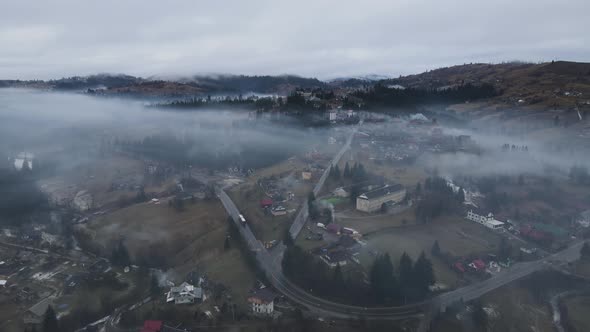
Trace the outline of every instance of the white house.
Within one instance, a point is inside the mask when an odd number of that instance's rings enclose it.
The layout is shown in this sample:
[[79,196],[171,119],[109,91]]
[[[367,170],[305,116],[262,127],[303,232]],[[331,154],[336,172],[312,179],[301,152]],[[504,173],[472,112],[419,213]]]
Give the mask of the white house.
[[486,216],[475,213],[471,210],[469,210],[467,214],[466,219],[479,223],[491,229],[496,230],[502,230],[504,226],[504,222],[499,221],[495,219],[493,214],[491,213],[490,213]]
[[181,285],[177,286],[171,287],[170,291],[168,292],[166,302],[174,302],[175,304],[179,304],[194,303],[202,299],[202,290],[200,287],[196,287],[184,281]]
[[272,291],[267,288],[261,288],[263,289],[258,289],[252,292],[248,298],[248,302],[251,303],[253,313],[257,315],[272,315],[274,311],[274,300],[276,296]]
[[590,210],[589,210],[582,212],[576,221],[579,225],[585,228],[586,228],[590,227]]

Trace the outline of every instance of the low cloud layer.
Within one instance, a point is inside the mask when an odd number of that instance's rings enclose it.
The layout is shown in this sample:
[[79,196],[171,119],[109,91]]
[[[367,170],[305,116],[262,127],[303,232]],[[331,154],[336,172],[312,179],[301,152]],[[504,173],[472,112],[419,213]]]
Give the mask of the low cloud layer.
[[413,73],[442,66],[472,62],[496,62],[508,60],[547,61],[554,59],[586,61],[590,58],[590,24],[586,17],[590,7],[590,2],[583,0],[561,2],[541,0],[478,2],[463,0],[444,2],[431,0],[413,1],[302,1],[286,3],[266,0],[210,2],[180,1],[155,2],[106,0],[98,2],[60,1],[45,2],[0,0],[0,78],[42,79],[107,72],[114,73],[123,72],[141,76],[196,73],[295,74],[325,78],[373,73],[395,75]]

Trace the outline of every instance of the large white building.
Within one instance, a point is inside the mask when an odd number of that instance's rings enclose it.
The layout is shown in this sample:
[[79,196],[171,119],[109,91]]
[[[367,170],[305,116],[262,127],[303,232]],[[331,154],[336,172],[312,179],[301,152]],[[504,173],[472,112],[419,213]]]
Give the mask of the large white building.
[[476,222],[494,230],[502,230],[504,226],[504,222],[499,221],[495,219],[493,213],[489,213],[486,217],[486,215],[480,215],[476,213],[475,213],[471,210],[469,210],[467,214],[466,219]]
[[267,288],[264,288],[253,291],[251,295],[248,298],[248,302],[251,303],[253,313],[257,315],[272,315],[274,311],[274,300],[276,296],[272,291]]
[[379,211],[384,203],[400,203],[406,197],[406,190],[401,184],[395,184],[393,185],[385,185],[376,189],[366,192],[357,197],[356,204],[356,208],[357,210],[369,213]]

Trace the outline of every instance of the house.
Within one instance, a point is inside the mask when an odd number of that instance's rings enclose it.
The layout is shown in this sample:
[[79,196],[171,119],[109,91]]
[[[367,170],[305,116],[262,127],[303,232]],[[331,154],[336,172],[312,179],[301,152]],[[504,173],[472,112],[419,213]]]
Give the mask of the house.
[[163,327],[163,321],[155,320],[145,320],[144,323],[143,327],[140,332],[161,332]]
[[302,171],[302,179],[305,180],[311,180],[312,178],[312,172],[310,171]]
[[174,302],[175,304],[179,304],[194,303],[198,301],[202,300],[202,290],[200,287],[196,287],[184,281],[180,286],[171,287],[170,291],[168,292],[166,302]]
[[267,288],[264,288],[253,291],[247,300],[252,306],[252,310],[254,314],[259,315],[272,315],[274,311],[274,301],[276,297],[276,294]]
[[278,207],[274,207],[271,209],[271,213],[273,216],[277,216],[286,215],[287,213],[287,211],[285,207],[281,206],[276,206]]
[[590,210],[585,210],[587,211],[582,212],[576,221],[580,226],[586,228],[590,227]]
[[481,259],[477,259],[473,261],[469,264],[469,268],[470,267],[476,271],[481,271],[485,269],[486,268],[486,264]]
[[328,120],[332,122],[337,120],[337,114],[336,110],[331,110],[327,112],[328,116]]
[[487,216],[478,214],[476,213],[471,210],[469,210],[467,214],[466,219],[479,223],[493,230],[503,230],[504,228],[504,222],[499,221],[495,219],[493,214],[490,212]]
[[346,190],[341,187],[337,188],[333,191],[334,196],[339,197],[345,198],[350,196],[350,193],[346,191]]
[[37,325],[42,323],[45,314],[50,305],[52,305],[52,298],[49,297],[42,300],[30,308],[24,313],[23,318],[23,323],[30,325]]
[[393,185],[385,185],[379,188],[364,193],[357,197],[356,204],[356,208],[357,210],[369,213],[379,211],[385,203],[400,203],[406,197],[406,190],[401,184],[395,184]]
[[320,257],[326,264],[332,268],[334,268],[338,265],[343,266],[347,264],[349,255],[343,250],[339,250],[320,256]]
[[273,200],[269,198],[265,198],[260,201],[260,206],[263,208],[267,208],[272,206],[273,204]]

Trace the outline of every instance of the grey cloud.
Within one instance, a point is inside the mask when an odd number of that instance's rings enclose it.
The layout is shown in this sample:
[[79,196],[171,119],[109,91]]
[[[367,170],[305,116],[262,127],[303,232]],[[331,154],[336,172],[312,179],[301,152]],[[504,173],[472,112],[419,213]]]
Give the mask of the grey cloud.
[[516,59],[534,61],[557,59],[588,61],[590,55],[589,24],[585,16],[590,6],[586,0],[556,1],[540,0],[478,2],[466,0],[448,1],[300,1],[287,3],[272,1],[174,1],[158,2],[105,0],[100,2],[58,1],[49,2],[0,0],[0,78],[48,78],[100,72],[124,72],[136,75],[207,73],[281,74],[290,73],[323,78],[372,73],[395,75],[413,73],[442,66],[476,61],[495,62]]

